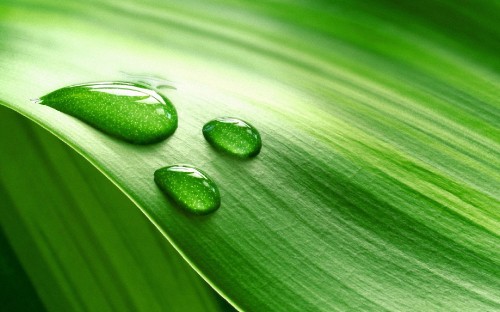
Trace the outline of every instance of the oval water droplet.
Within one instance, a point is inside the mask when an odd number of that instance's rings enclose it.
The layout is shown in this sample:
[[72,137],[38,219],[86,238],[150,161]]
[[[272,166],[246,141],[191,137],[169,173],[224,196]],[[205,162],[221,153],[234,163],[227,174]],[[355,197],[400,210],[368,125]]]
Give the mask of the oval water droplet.
[[205,124],[202,131],[205,138],[211,145],[220,150],[239,157],[252,157],[257,155],[260,151],[262,146],[261,137],[257,129],[248,123],[240,119],[229,117],[221,117],[210,121]]
[[163,192],[183,208],[192,213],[201,215],[208,214],[216,210],[220,207],[220,194],[217,186],[213,180],[204,172],[191,166],[185,165],[175,165],[162,168],[155,171],[154,176],[154,181]]
[[51,107],[81,120],[108,134],[131,143],[140,144],[147,144],[159,142],[174,133],[178,123],[177,112],[171,102],[165,97],[154,91],[149,89],[142,85],[126,82],[98,82],[70,86],[59,89],[41,97],[39,103]]

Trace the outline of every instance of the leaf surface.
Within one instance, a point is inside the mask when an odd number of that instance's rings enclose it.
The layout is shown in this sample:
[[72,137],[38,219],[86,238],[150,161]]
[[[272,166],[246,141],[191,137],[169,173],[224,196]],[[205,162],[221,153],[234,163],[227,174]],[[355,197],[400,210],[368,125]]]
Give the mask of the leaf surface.
[[[71,149],[52,135],[18,114],[1,107],[0,112],[0,144],[7,147],[0,154],[0,218],[2,228],[11,242],[20,264],[24,267],[31,283],[22,281],[22,274],[12,275],[7,274],[1,279],[6,298],[1,307],[7,311],[29,310],[38,311],[41,307],[40,298],[47,311],[165,311],[220,311],[223,305],[207,284],[198,276],[125,195],[98,171]],[[15,258],[5,262],[15,269]],[[33,286],[40,300],[33,294]],[[16,133],[10,137],[4,133]]]
[[[358,310],[483,311],[498,308],[500,295],[499,246],[500,213],[499,138],[500,104],[498,95],[500,32],[497,1],[479,1],[459,6],[451,1],[420,1],[415,5],[358,1],[316,1],[250,2],[223,0],[206,2],[190,1],[160,4],[150,1],[91,2],[3,1],[0,27],[2,82],[0,97],[4,104],[40,124],[84,156],[121,189],[137,205],[195,269],[219,292],[241,310]],[[61,87],[76,83],[130,79],[137,79],[137,74],[164,77],[173,88],[162,90],[177,108],[180,128],[165,142],[149,146],[136,146],[115,140],[71,117],[28,101]],[[219,185],[223,203],[217,213],[204,217],[187,215],[166,199],[153,182],[153,172],[161,167],[185,162],[205,170]],[[262,136],[263,148],[257,158],[244,161],[219,154],[204,139],[200,131],[206,122],[221,115],[242,118],[257,128]]]

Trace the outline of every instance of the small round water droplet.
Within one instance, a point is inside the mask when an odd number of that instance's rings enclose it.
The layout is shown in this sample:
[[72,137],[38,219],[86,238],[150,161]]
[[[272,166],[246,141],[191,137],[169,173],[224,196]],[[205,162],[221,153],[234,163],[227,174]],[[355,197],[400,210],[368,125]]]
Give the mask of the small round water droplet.
[[183,208],[192,213],[201,215],[208,214],[216,210],[220,207],[220,194],[217,186],[213,180],[204,172],[191,166],[185,165],[175,165],[162,168],[155,171],[154,176],[154,181],[163,192]]
[[221,117],[210,121],[205,124],[202,131],[205,138],[211,145],[220,150],[239,157],[252,157],[257,155],[260,151],[262,146],[261,137],[257,129],[248,123],[240,119],[229,117]]
[[126,82],[98,82],[93,83],[74,85],[59,89],[41,97],[39,103],[48,106],[75,117],[91,125],[100,130],[113,136],[135,144],[146,144],[159,142],[174,133],[177,127],[178,121],[176,109],[167,98],[152,90],[142,85]]

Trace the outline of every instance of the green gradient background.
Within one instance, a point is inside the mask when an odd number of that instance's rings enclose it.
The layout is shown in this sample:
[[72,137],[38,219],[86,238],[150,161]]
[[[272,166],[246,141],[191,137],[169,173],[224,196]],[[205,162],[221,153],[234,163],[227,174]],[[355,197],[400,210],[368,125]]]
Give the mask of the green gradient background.
[[[212,311],[231,309],[189,266],[185,259],[221,294],[240,309],[251,311],[492,311],[500,309],[500,160],[500,57],[500,1],[140,1],[0,1],[0,103],[28,118],[5,108],[0,109],[0,221],[6,240],[2,241],[1,300],[12,311],[38,307],[53,311]],[[164,91],[179,110],[179,130],[161,145],[139,148],[114,140],[75,120],[28,101],[62,86],[92,81],[123,80],[125,73],[163,76],[177,89]],[[179,162],[196,164],[220,182],[223,206],[211,219],[186,218],[155,190],[151,173],[160,166]],[[250,162],[235,161],[213,152],[203,139],[200,126],[219,115],[233,115],[248,121],[261,131],[264,146],[260,155]],[[141,214],[127,196],[156,224],[161,233]],[[181,258],[162,234],[183,254]]]

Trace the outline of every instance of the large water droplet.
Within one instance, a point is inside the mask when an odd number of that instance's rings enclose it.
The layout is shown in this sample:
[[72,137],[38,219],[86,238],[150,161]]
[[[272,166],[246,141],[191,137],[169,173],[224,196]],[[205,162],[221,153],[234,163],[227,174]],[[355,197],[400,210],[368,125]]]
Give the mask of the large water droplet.
[[216,148],[220,150],[239,157],[252,157],[257,155],[260,151],[262,144],[260,135],[256,128],[255,128],[245,121],[235,118],[229,117],[221,117],[210,121],[203,126],[203,134],[207,141]]
[[126,82],[100,82],[68,86],[54,91],[40,98],[40,104],[46,105],[77,118],[91,125],[100,130],[113,136],[135,144],[146,144],[158,142],[168,137],[176,130],[178,122],[177,113],[171,102],[165,97],[154,91],[149,89],[142,85]]
[[162,168],[155,171],[154,175],[154,179],[159,188],[178,204],[185,209],[190,212],[201,215],[210,213],[218,209],[220,205],[220,194],[217,186],[213,180],[204,172],[191,166],[183,165],[175,165]]

